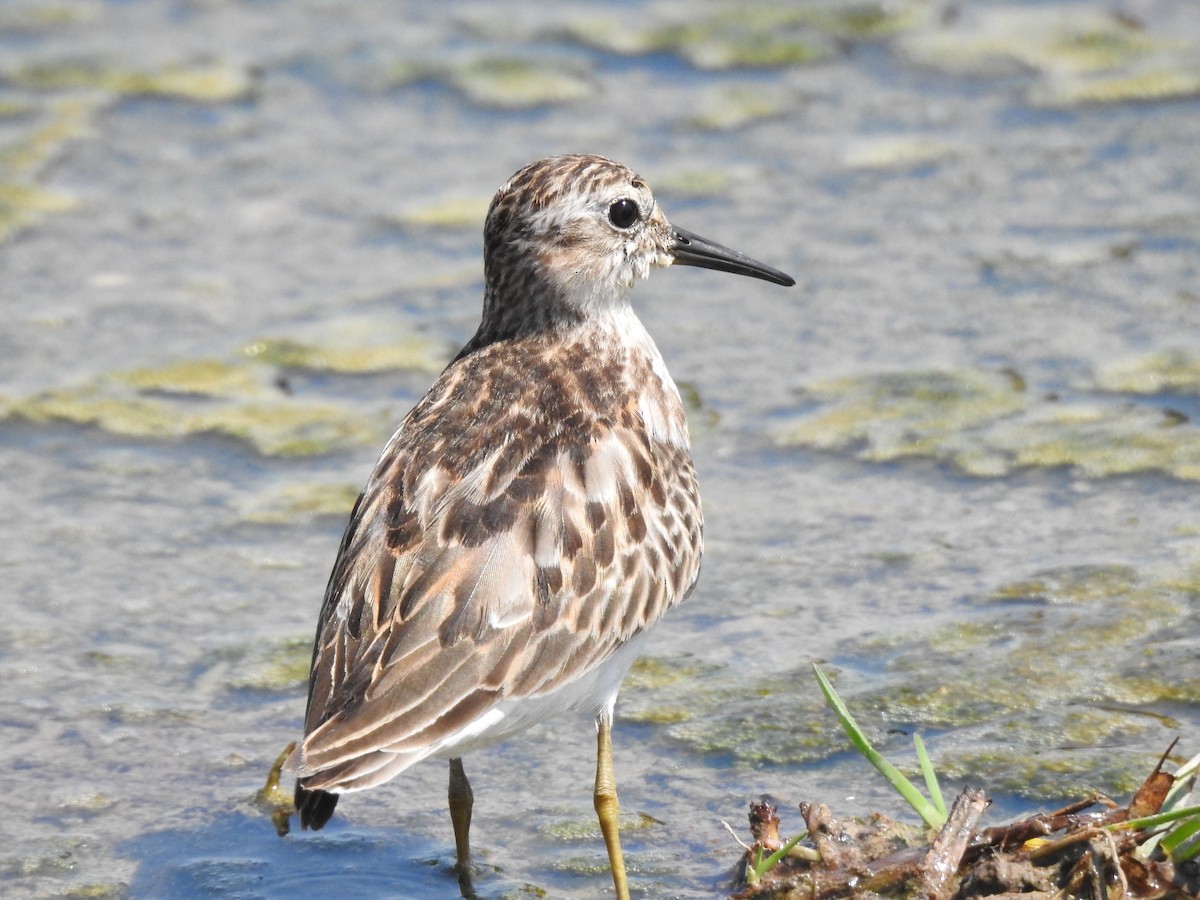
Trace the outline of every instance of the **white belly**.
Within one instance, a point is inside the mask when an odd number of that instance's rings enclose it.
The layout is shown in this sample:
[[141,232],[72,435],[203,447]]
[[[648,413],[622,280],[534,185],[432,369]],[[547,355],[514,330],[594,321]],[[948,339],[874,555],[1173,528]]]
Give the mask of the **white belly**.
[[560,713],[582,709],[599,718],[600,714],[611,715],[620,686],[631,665],[640,654],[649,633],[648,629],[636,635],[602,663],[555,691],[546,694],[499,702],[468,725],[429,748],[425,755],[440,758],[455,758],[471,750],[501,741]]

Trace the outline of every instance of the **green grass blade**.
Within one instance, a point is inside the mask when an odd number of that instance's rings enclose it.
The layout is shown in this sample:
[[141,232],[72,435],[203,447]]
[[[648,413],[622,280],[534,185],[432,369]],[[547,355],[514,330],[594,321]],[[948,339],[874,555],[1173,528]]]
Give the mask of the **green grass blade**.
[[946,816],[924,797],[912,783],[874,748],[860,729],[820,668],[814,664],[813,669],[821,690],[851,741],[863,756],[883,775],[900,795],[917,813],[930,828],[940,828],[946,822]]
[[[1178,827],[1169,831],[1159,831],[1153,834],[1137,848],[1136,854],[1139,859],[1148,860],[1160,846],[1178,863],[1200,855],[1200,840],[1194,840],[1188,844],[1189,830],[1194,834],[1194,827],[1186,821],[1190,817],[1184,808],[1184,819]],[[1158,816],[1178,811],[1190,799],[1196,775],[1200,768],[1200,754],[1196,754],[1174,772],[1174,781],[1163,802]],[[1160,822],[1172,821],[1168,818],[1156,820]],[[1150,820],[1154,817],[1144,817],[1143,821]]]
[[1164,824],[1200,815],[1200,806],[1191,806],[1156,814],[1111,824],[1103,827],[1110,829],[1125,828],[1129,829],[1148,830]]
[[1200,852],[1200,841],[1196,841],[1192,846],[1184,847],[1200,833],[1200,815],[1192,819],[1181,822],[1164,836],[1160,843],[1161,848],[1174,860],[1178,862],[1191,858]]
[[747,885],[752,886],[757,885],[761,878],[762,848],[757,846],[755,856],[748,861],[745,874],[745,880]]
[[914,743],[917,755],[919,766],[932,802],[944,819],[948,816],[947,808],[941,791],[939,782],[923,741],[919,733],[914,733]]
[[1168,810],[1178,805],[1187,799],[1192,786],[1192,779],[1200,770],[1200,754],[1197,754],[1178,768],[1174,774],[1174,782],[1163,803],[1163,808]]
[[760,858],[754,865],[755,882],[750,882],[748,878],[748,883],[755,883],[772,868],[802,840],[807,836],[808,832],[804,830],[789,840],[776,851],[764,859]]

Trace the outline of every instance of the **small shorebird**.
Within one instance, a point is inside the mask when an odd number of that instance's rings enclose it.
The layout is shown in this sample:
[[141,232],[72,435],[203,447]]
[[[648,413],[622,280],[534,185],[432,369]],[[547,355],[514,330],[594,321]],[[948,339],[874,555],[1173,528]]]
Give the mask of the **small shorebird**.
[[287,762],[298,773],[295,802],[303,828],[321,829],[333,813],[339,794],[380,785],[427,756],[450,759],[449,799],[460,877],[469,885],[469,833],[473,796],[459,757],[468,750],[508,737],[560,711],[582,708],[594,715],[599,736],[594,797],[618,898],[628,898],[611,756],[611,725],[618,688],[655,622],[693,589],[701,565],[702,515],[683,404],[658,350],[627,302],[627,290],[655,266],[699,266],[794,285],[788,275],[668,223],[644,180],[620,164],[592,155],[568,155],[538,161],[518,171],[493,199],[485,224],[485,291],[480,328],[394,432],[353,510],[328,584],[317,627],[303,740]]

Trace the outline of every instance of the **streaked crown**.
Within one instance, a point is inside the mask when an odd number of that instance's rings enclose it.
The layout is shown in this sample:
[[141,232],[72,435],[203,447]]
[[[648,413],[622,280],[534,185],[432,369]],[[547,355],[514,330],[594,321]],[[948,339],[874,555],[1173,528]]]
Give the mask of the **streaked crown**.
[[520,170],[499,190],[491,204],[484,229],[486,293],[484,315],[485,331],[507,333],[584,319],[597,312],[623,303],[626,290],[638,279],[646,277],[651,267],[671,264],[672,231],[644,180],[621,164],[595,155],[566,155],[537,161]]

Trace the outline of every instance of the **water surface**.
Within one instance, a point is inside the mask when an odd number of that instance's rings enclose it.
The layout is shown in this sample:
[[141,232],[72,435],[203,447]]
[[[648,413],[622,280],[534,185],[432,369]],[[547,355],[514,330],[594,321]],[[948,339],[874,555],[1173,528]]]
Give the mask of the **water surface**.
[[[635,290],[635,304],[689,398],[707,519],[707,554],[699,590],[657,630],[618,707],[616,758],[632,881],[642,897],[712,897],[740,853],[719,822],[741,825],[748,799],[772,791],[793,828],[797,801],[819,799],[846,815],[877,808],[904,814],[838,736],[806,668],[821,660],[889,756],[911,762],[909,731],[921,729],[949,782],[988,785],[999,817],[1097,788],[1124,797],[1176,734],[1186,755],[1200,750],[1200,298],[1200,22],[1190,1],[1041,3],[573,4],[547,19],[544,4],[146,1],[8,4],[0,8],[0,603],[0,769],[5,800],[0,856],[6,896],[279,897],[333,890],[365,896],[456,896],[443,764],[422,764],[384,788],[345,799],[325,832],[279,838],[253,799],[273,758],[300,730],[309,640],[347,510],[390,430],[478,323],[481,219],[492,192],[521,164],[556,152],[610,154],[646,175],[673,221],[796,274],[793,291],[713,273],[665,270]],[[591,806],[592,726],[566,718],[465,761],[476,791],[475,841],[488,870],[480,893],[592,897],[610,889]]]

